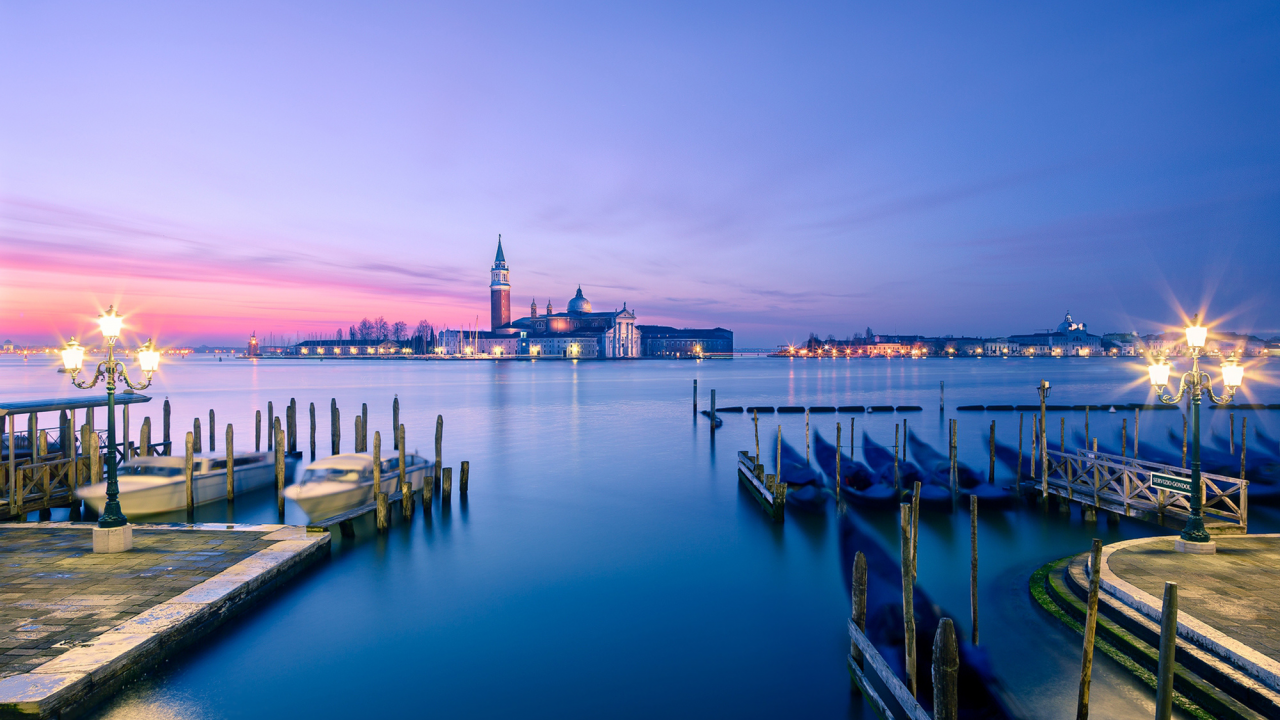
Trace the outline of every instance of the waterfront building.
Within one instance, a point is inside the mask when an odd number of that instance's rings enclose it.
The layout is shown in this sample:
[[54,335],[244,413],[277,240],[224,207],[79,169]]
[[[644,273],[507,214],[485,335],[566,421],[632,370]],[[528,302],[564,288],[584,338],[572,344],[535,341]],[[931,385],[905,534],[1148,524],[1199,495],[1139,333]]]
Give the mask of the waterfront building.
[[12,340],[6,339],[3,346],[3,352],[8,353],[12,353],[16,350]]
[[1031,356],[1086,356],[1100,353],[1102,349],[1102,341],[1099,336],[1088,334],[1086,323],[1074,321],[1069,311],[1055,331],[1010,336],[1009,340],[1021,346],[1021,354]]
[[491,330],[487,332],[473,332],[457,331],[438,344],[444,354],[469,354],[499,355],[559,356],[604,359],[637,358],[641,355],[640,342],[641,334],[636,325],[636,315],[624,302],[621,310],[595,312],[579,285],[574,297],[570,299],[565,312],[555,313],[550,299],[544,314],[539,314],[536,299],[531,303],[529,316],[511,320],[509,268],[500,241],[491,271]]
[[678,329],[673,327],[650,325],[638,325],[637,329],[641,337],[641,356],[675,358],[700,356],[712,354],[731,354],[733,350],[733,332],[724,328],[702,329]]
[[1102,336],[1102,349],[1105,354],[1116,356],[1136,356],[1141,354],[1144,346],[1143,342],[1136,332],[1127,333],[1107,333]]
[[261,357],[261,350],[256,335],[256,331],[251,334],[248,343],[246,353],[246,357]]
[[983,343],[983,354],[995,356],[1006,356],[1019,354],[1020,349],[1020,345],[1006,337],[986,339]]

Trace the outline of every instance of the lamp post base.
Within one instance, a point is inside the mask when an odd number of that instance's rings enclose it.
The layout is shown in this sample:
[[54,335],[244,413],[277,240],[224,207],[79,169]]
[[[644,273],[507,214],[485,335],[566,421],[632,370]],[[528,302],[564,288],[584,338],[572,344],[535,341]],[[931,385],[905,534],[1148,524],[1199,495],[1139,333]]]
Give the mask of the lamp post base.
[[1193,554],[1198,554],[1207,555],[1216,553],[1216,543],[1212,541],[1202,542],[1190,542],[1179,538],[1175,540],[1174,548],[1177,552]]
[[125,525],[120,527],[106,528],[97,527],[93,528],[93,553],[117,553],[132,550],[132,525]]

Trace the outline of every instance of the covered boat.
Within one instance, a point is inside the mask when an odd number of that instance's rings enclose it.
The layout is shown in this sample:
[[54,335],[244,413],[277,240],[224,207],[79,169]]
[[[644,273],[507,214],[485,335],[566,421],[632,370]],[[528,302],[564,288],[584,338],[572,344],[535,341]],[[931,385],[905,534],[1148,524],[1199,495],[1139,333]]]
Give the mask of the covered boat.
[[[185,457],[180,456],[145,456],[131,459],[117,469],[120,507],[127,516],[154,514],[186,509]],[[195,456],[193,460],[192,481],[193,500],[196,505],[226,500],[227,457],[210,453]],[[233,455],[233,480],[236,494],[270,486],[275,482],[274,455],[269,452],[244,452]],[[101,514],[106,504],[106,482],[98,482],[77,489],[76,495]],[[286,479],[293,468],[293,462],[286,465]]]
[[[285,497],[296,502],[312,521],[319,521],[367,504],[374,499],[373,458],[371,453],[348,453],[327,457],[312,463],[304,470],[299,481],[285,490]],[[408,478],[414,491],[421,490],[428,472],[434,470],[434,464],[415,454],[405,454],[405,460]],[[399,458],[394,456],[381,461],[380,491],[390,494],[399,488],[400,477]]]

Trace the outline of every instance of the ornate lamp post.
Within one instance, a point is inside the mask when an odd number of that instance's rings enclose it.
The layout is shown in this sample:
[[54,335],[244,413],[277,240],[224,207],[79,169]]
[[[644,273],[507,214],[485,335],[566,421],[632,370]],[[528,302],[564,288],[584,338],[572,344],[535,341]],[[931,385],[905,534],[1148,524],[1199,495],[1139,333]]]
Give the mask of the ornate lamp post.
[[[135,383],[128,378],[125,366],[114,358],[114,347],[123,326],[123,317],[118,315],[112,306],[98,318],[101,332],[107,343],[108,355],[106,360],[99,363],[92,379],[82,382],[76,379],[83,366],[84,349],[73,337],[62,352],[64,366],[72,375],[72,381],[75,386],[82,389],[93,388],[101,379],[106,381],[108,424],[107,501],[97,527],[104,530],[124,527],[128,522],[120,507],[118,493],[115,417],[114,413],[115,393],[118,381],[135,390],[142,390],[150,385],[152,376],[158,367],[160,354],[150,339],[137,353],[139,363],[146,378],[145,382]],[[95,537],[95,552],[98,544]]]
[[1221,405],[1231,402],[1237,389],[1243,384],[1244,368],[1232,354],[1221,366],[1224,394],[1220,397],[1214,394],[1210,376],[1199,368],[1198,359],[1207,339],[1207,328],[1201,326],[1197,315],[1192,319],[1193,324],[1185,329],[1187,344],[1192,356],[1193,365],[1191,370],[1183,375],[1176,395],[1171,396],[1165,390],[1169,382],[1171,367],[1165,358],[1157,358],[1149,367],[1150,382],[1159,394],[1160,401],[1165,404],[1178,404],[1186,394],[1190,394],[1192,409],[1192,444],[1190,513],[1187,523],[1175,545],[1178,551],[1205,554],[1215,553],[1215,546],[1205,528],[1203,517],[1203,485],[1201,473],[1200,408],[1202,395],[1207,394],[1212,403]]

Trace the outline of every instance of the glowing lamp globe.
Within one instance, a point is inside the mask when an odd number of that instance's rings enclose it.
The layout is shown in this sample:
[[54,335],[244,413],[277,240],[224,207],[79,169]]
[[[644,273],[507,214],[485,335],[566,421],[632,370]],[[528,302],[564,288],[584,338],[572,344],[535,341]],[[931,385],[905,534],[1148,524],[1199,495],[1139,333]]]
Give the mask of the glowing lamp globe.
[[1150,365],[1148,369],[1151,383],[1153,387],[1160,388],[1165,387],[1168,383],[1171,368],[1168,362],[1162,359],[1159,359]]
[[138,360],[142,370],[148,377],[158,369],[160,358],[160,352],[155,349],[153,341],[149,340],[137,353]]
[[74,373],[79,371],[83,366],[84,348],[72,337],[65,347],[61,352],[63,363],[65,369]]
[[113,343],[120,335],[123,324],[123,317],[117,314],[112,305],[108,309],[104,314],[100,315],[98,320],[102,334],[109,342]]
[[1196,320],[1194,325],[1188,326],[1185,330],[1188,346],[1192,348],[1204,348],[1207,338],[1207,328],[1202,326]]
[[1224,385],[1230,388],[1236,388],[1242,385],[1244,373],[1244,368],[1234,357],[1226,359],[1221,367]]

